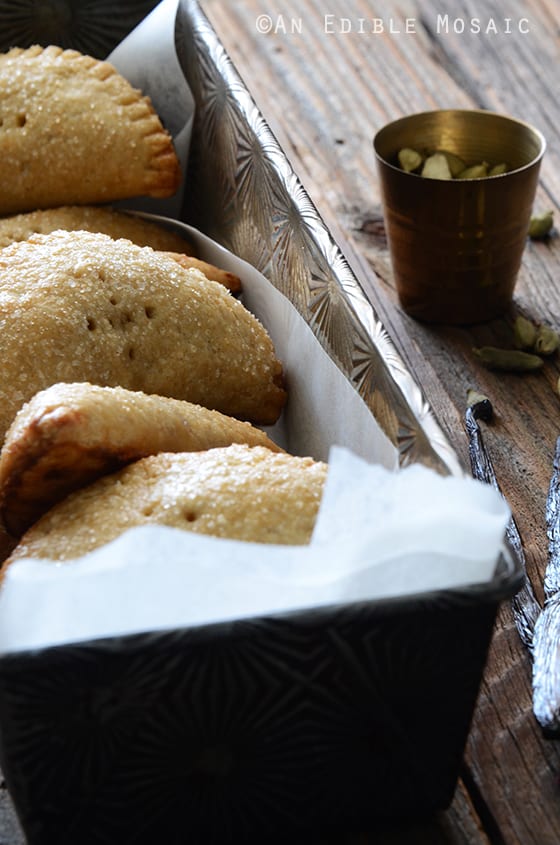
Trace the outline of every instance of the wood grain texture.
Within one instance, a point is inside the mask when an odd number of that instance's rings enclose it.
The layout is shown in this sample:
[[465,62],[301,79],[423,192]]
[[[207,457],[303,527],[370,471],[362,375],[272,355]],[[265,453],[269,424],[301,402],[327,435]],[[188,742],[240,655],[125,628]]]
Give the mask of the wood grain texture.
[[[500,484],[514,514],[524,542],[530,579],[540,601],[546,559],[545,504],[556,439],[560,428],[560,399],[556,390],[560,367],[557,355],[547,361],[542,372],[529,376],[490,373],[473,358],[472,347],[486,344],[507,345],[516,312],[560,330],[560,236],[527,244],[511,313],[502,319],[471,327],[430,326],[417,323],[401,311],[394,289],[372,148],[373,133],[385,123],[407,113],[441,107],[489,108],[536,124],[548,140],[534,209],[554,208],[560,223],[560,141],[558,0],[491,0],[479,5],[466,0],[391,0],[375,6],[366,0],[304,0],[240,0],[227,6],[218,0],[203,0],[202,6],[311,197],[338,242],[467,470],[467,444],[463,421],[467,388],[476,387],[491,397],[497,415],[483,430]],[[515,629],[508,604],[500,610],[465,756],[464,773],[449,811],[427,825],[397,827],[359,842],[505,843],[509,845],[550,845],[560,842],[560,754],[557,742],[544,739],[532,714],[531,665]],[[470,33],[470,19],[477,17],[483,28],[493,20],[500,32]],[[383,33],[359,32],[375,16],[382,17]],[[259,32],[261,15],[270,15],[271,31]],[[414,20],[414,34],[404,34],[405,18]],[[352,23],[351,32],[340,32],[343,17]],[[335,32],[327,31],[325,14],[330,14]]]

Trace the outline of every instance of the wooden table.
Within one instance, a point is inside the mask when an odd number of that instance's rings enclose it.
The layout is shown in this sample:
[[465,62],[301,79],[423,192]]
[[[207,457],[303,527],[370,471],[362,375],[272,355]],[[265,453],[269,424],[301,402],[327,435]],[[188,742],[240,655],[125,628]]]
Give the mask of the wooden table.
[[[492,398],[497,418],[483,429],[500,484],[511,506],[523,538],[530,579],[540,600],[547,550],[544,509],[556,438],[560,433],[560,398],[556,390],[560,361],[555,355],[540,373],[528,375],[496,374],[481,367],[473,357],[472,346],[506,343],[512,314],[518,312],[560,330],[560,236],[541,242],[528,242],[510,317],[471,327],[433,327],[413,321],[399,308],[393,284],[372,149],[372,136],[381,125],[404,114],[435,108],[486,108],[511,114],[538,126],[548,142],[535,209],[555,208],[560,227],[560,103],[559,0],[492,0],[474,5],[463,0],[389,0],[375,4],[360,0],[235,0],[203,0],[201,4],[307,190],[340,245],[465,466],[469,466],[463,418],[467,387],[475,386]],[[377,836],[356,837],[352,842],[554,845],[560,842],[560,751],[558,742],[544,738],[532,714],[531,662],[519,640],[508,603],[500,612],[453,806],[439,818],[423,824],[391,827]],[[481,33],[471,21],[472,15],[479,14]]]
[[[387,0],[376,4],[358,0],[202,0],[202,5],[315,204],[340,245],[464,465],[468,469],[467,441],[463,423],[467,387],[474,386],[491,396],[497,417],[484,431],[502,489],[510,503],[524,540],[529,576],[540,600],[547,548],[544,509],[555,441],[560,432],[559,357],[552,358],[541,373],[524,376],[492,373],[480,367],[470,349],[475,345],[504,342],[508,335],[508,318],[472,327],[427,327],[405,316],[397,302],[385,236],[372,149],[372,134],[388,121],[405,114],[440,107],[488,108],[526,119],[541,129],[548,142],[536,204],[537,209],[558,208],[560,195],[559,0],[488,0],[475,6],[465,0]],[[434,820],[386,828],[374,835],[349,835],[347,843],[414,843],[555,845],[560,842],[560,755],[558,742],[544,738],[532,714],[530,659],[519,640],[507,603],[499,615],[455,797],[450,809]],[[515,311],[560,329],[560,236],[544,242],[528,242],[515,299]],[[14,845],[21,838],[4,788],[0,792],[0,845]],[[480,15],[480,33],[470,20],[473,14]]]

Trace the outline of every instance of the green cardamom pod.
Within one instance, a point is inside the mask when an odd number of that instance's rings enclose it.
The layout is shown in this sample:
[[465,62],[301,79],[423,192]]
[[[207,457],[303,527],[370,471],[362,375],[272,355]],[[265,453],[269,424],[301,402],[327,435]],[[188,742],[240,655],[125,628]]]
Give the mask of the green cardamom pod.
[[423,177],[436,179],[447,180],[453,179],[446,157],[443,153],[434,153],[425,160],[421,173]]
[[516,372],[525,372],[534,371],[540,369],[544,363],[543,359],[536,355],[517,349],[504,349],[491,346],[485,346],[478,348],[474,348],[473,352],[486,367],[497,370]]
[[407,172],[411,172],[418,169],[421,165],[423,161],[422,155],[417,151],[411,148],[402,148],[398,153],[398,158],[401,168]]
[[556,331],[545,325],[541,325],[538,329],[534,345],[534,350],[537,354],[546,356],[554,353],[558,348],[560,344],[560,337]]
[[528,233],[530,238],[535,239],[545,238],[550,232],[553,226],[553,211],[551,210],[539,215],[533,216],[530,221]]
[[439,150],[436,152],[441,152],[445,157],[447,161],[448,166],[451,173],[452,177],[457,177],[462,171],[466,169],[466,164],[462,158],[455,154],[446,150]]
[[491,176],[501,175],[507,172],[508,168],[507,164],[505,162],[494,165],[491,169],[487,175]]
[[518,349],[527,350],[532,350],[536,341],[538,332],[535,324],[531,321],[520,314],[515,320],[513,328],[515,345]]
[[457,177],[458,179],[462,179],[485,178],[488,174],[488,170],[489,166],[486,162],[482,162],[482,163],[471,166],[460,172]]

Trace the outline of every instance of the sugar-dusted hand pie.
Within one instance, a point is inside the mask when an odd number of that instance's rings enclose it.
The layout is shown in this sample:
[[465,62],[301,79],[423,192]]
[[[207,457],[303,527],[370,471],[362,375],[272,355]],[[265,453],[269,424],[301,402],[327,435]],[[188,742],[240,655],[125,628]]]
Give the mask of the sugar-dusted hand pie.
[[4,371],[0,386],[0,438],[4,437],[17,412],[35,393],[57,382],[87,381],[104,386],[116,386],[185,400],[263,425],[276,422],[286,399],[282,369],[271,340],[261,323],[221,285],[208,279],[197,269],[186,269],[161,253],[98,233],[57,231],[47,235],[38,235],[0,250],[0,357]]
[[167,228],[161,224],[134,214],[104,206],[75,205],[43,209],[0,218],[0,247],[24,240],[34,234],[47,234],[60,229],[70,231],[81,230],[106,234],[115,239],[125,238],[140,246],[151,246],[154,250],[164,251],[188,269],[193,267],[201,270],[207,278],[219,282],[235,293],[241,291],[241,280],[234,274],[203,261],[194,255],[192,245],[176,231]]
[[19,536],[48,509],[71,492],[90,483],[102,475],[113,472],[125,464],[146,456],[162,452],[199,451],[239,443],[264,446],[275,452],[281,450],[265,433],[249,424],[191,403],[119,388],[102,387],[88,383],[61,383],[39,392],[20,410],[8,432],[0,457],[0,514],[7,529],[15,537]]
[[275,453],[264,447],[236,445],[200,452],[169,454],[165,453],[142,459],[72,494],[54,507],[28,530],[5,564],[26,557],[66,560],[78,557],[116,538],[126,530],[135,526],[157,524],[224,538],[263,543],[302,545],[309,543],[315,523],[327,474],[327,464],[308,458],[295,457],[284,453]]
[[0,248],[25,240],[35,234],[48,234],[59,229],[69,231],[81,230],[90,232],[106,234],[115,239],[125,238],[140,246],[149,246],[157,250],[189,255],[194,255],[193,246],[177,232],[147,218],[108,206],[82,205],[70,205],[36,210],[19,214],[10,215],[0,218]]
[[0,215],[67,204],[104,203],[137,196],[167,197],[175,194],[180,183],[180,167],[171,137],[162,124],[149,99],[136,90],[111,65],[75,51],[53,46],[45,47],[34,46],[27,49],[14,48],[0,56],[0,92],[2,107],[0,134]]

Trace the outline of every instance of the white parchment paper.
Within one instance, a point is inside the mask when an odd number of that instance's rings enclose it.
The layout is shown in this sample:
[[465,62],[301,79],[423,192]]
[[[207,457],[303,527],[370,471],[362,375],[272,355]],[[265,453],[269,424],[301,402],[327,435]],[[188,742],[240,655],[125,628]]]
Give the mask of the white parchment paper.
[[[128,81],[150,98],[165,127],[172,136],[177,154],[184,174],[188,158],[195,112],[194,98],[180,66],[175,49],[175,22],[178,4],[178,0],[163,0],[113,51],[107,59]],[[178,217],[182,206],[183,187],[172,198],[163,200],[143,198],[121,204],[138,209]]]
[[75,562],[21,561],[9,568],[0,596],[0,653],[133,632],[177,628],[393,596],[482,582],[492,577],[508,517],[508,507],[494,489],[471,479],[441,476],[420,465],[395,472],[357,457],[342,448],[332,449],[327,483],[312,543],[307,547],[267,546],[202,536],[167,527],[139,527]]
[[[60,563],[23,560],[9,567],[0,594],[0,652],[140,631],[188,626],[355,601],[365,601],[487,581],[493,576],[509,514],[505,502],[491,487],[461,476],[443,477],[421,465],[397,471],[397,452],[352,386],[327,355],[295,308],[259,272],[198,232],[173,220],[167,224],[184,229],[202,257],[241,276],[245,303],[262,321],[271,335],[286,372],[289,395],[288,407],[271,435],[293,453],[329,461],[329,474],[313,540],[309,547],[265,546],[200,536],[168,527],[143,527],[130,530],[115,541],[75,561]],[[186,162],[194,112],[192,98],[177,62],[174,46],[174,24],[177,0],[165,0],[109,57],[131,82],[149,93],[175,138],[182,161]],[[181,203],[180,196],[140,207],[174,218]]]

